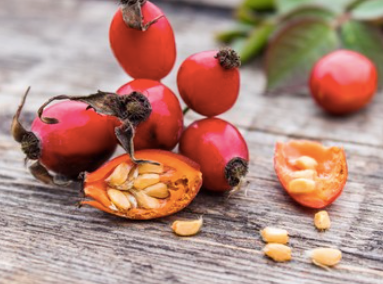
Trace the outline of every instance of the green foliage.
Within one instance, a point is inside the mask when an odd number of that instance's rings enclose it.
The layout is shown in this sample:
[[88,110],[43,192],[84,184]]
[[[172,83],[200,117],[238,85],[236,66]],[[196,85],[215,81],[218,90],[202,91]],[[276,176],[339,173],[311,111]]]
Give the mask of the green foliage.
[[246,28],[237,28],[220,34],[216,37],[224,43],[233,45],[240,55],[244,64],[256,56],[265,53],[265,71],[267,78],[267,92],[279,92],[294,87],[305,86],[311,69],[315,62],[324,55],[339,47],[357,51],[370,58],[378,68],[381,86],[383,83],[383,50],[382,29],[377,26],[383,24],[383,0],[245,0],[238,9],[236,15],[240,22],[245,23]]

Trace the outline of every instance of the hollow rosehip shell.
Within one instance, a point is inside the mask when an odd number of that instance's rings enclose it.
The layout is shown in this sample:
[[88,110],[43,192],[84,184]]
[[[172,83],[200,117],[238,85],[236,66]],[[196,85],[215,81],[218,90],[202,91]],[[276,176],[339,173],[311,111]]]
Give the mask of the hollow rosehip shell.
[[207,118],[195,122],[188,127],[182,135],[179,147],[180,153],[186,156],[196,162],[201,166],[201,170],[204,179],[203,188],[214,191],[228,191],[240,186],[242,180],[247,173],[248,169],[249,154],[247,144],[242,136],[235,126],[219,118]]
[[169,22],[163,13],[157,6],[150,2],[145,0],[121,0],[121,5],[114,17],[110,26],[109,37],[111,48],[117,60],[128,75],[134,78],[146,78],[156,80],[160,80],[170,73],[174,65],[176,57],[176,48],[173,30]]
[[128,155],[123,155],[114,159],[106,164],[96,171],[85,176],[84,185],[85,196],[90,199],[81,202],[81,205],[89,205],[108,213],[131,219],[144,220],[157,218],[169,215],[178,212],[187,206],[195,197],[199,191],[202,183],[202,175],[197,164],[186,157],[171,152],[160,150],[142,150],[135,153],[137,158],[144,160],[151,160],[157,162],[157,165],[145,164],[135,165]]
[[183,113],[178,99],[174,93],[167,87],[159,82],[146,79],[136,79],[120,87],[117,91],[118,94],[124,95],[135,91],[143,94],[149,101],[151,105],[152,111],[148,119],[137,126],[136,133],[134,139],[135,150],[148,149],[155,149],[172,150],[178,142],[181,136],[183,129]]
[[178,90],[182,98],[188,107],[198,113],[205,116],[210,117],[219,115],[230,109],[234,104],[238,98],[240,86],[240,75],[238,67],[241,63],[238,55],[232,49],[224,49],[220,51],[206,51],[195,54],[186,59],[182,64],[178,72],[177,79]]
[[115,137],[114,130],[118,122],[115,118],[97,114],[93,109],[87,109],[87,105],[83,103],[71,101],[63,102],[53,105],[44,111],[44,115],[51,116],[60,120],[60,123],[54,124],[45,124],[38,117],[34,120],[30,131],[26,131],[19,121],[19,117],[28,92],[27,92],[13,120],[12,127],[12,133],[15,140],[21,143],[22,148],[28,160],[38,160],[30,168],[34,176],[43,182],[50,183],[54,181],[48,171],[73,179],[77,178],[79,174],[85,171],[91,172],[108,160],[115,150],[117,145],[117,141]]

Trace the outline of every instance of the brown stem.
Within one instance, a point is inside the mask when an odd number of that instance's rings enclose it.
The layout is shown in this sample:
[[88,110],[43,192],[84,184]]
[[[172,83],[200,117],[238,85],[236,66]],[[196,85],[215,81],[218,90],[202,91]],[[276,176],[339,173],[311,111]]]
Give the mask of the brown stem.
[[145,31],[149,29],[151,25],[155,23],[165,15],[160,15],[155,18],[144,25],[143,20],[142,8],[145,4],[148,1],[144,0],[121,0],[120,2],[122,15],[124,21],[128,27],[142,31]]

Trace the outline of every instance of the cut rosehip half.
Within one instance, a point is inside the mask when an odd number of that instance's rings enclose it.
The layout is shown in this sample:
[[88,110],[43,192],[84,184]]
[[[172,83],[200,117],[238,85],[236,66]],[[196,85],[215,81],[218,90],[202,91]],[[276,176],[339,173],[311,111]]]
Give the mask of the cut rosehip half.
[[185,157],[171,152],[159,150],[142,150],[135,153],[137,158],[142,159],[150,159],[157,162],[159,165],[147,163],[141,164],[134,164],[127,154],[118,157],[106,164],[98,170],[85,176],[84,185],[85,196],[91,199],[82,201],[80,205],[89,205],[111,214],[131,219],[136,219],[140,220],[157,218],[169,215],[178,212],[187,206],[195,197],[199,191],[202,183],[202,175],[197,164]]
[[316,142],[301,140],[297,140],[284,143],[277,143],[275,151],[274,162],[275,171],[284,188],[293,199],[302,205],[313,208],[323,208],[331,204],[342,192],[347,180],[348,172],[345,153],[343,149],[338,147],[326,147]]

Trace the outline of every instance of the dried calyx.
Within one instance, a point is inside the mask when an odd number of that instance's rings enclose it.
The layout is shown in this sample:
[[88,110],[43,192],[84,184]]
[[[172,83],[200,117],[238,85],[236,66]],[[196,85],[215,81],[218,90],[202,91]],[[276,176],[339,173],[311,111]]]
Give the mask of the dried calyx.
[[[28,87],[16,112],[12,120],[11,133],[15,141],[21,144],[21,150],[25,153],[26,157],[26,162],[29,160],[38,160],[41,155],[41,150],[40,141],[36,135],[32,132],[25,129],[22,125],[19,120],[21,112],[25,103],[27,97],[31,87]],[[35,178],[45,183],[54,184],[54,176],[50,175],[46,168],[39,163],[39,161],[35,161],[29,168],[30,171]]]
[[216,58],[219,60],[220,65],[226,69],[228,69],[239,68],[241,65],[241,61],[239,55],[233,50],[229,48],[225,48],[220,50],[215,57]]
[[52,102],[58,100],[69,100],[82,102],[88,105],[87,109],[93,109],[98,113],[117,117],[121,121],[121,125],[115,128],[116,135],[121,145],[130,156],[133,162],[137,164],[142,163],[147,163],[158,164],[155,162],[144,160],[138,160],[134,158],[134,149],[133,140],[135,133],[135,129],[139,123],[143,122],[148,119],[152,111],[151,105],[148,99],[142,94],[138,92],[133,92],[128,95],[120,95],[113,93],[98,91],[97,93],[86,96],[72,96],[62,95],[51,98],[39,108],[38,113],[39,118],[46,124],[55,124],[60,122],[57,119],[43,116],[44,109]]
[[120,0],[121,11],[122,13],[123,19],[127,26],[131,28],[143,31],[146,31],[151,25],[155,23],[165,15],[160,15],[155,18],[144,25],[144,21],[142,12],[142,8],[144,4],[148,1],[146,0]]
[[233,187],[231,193],[237,192],[240,188],[242,184],[244,178],[248,172],[248,163],[245,159],[237,157],[235,157],[228,162],[225,168],[225,177],[229,185]]

